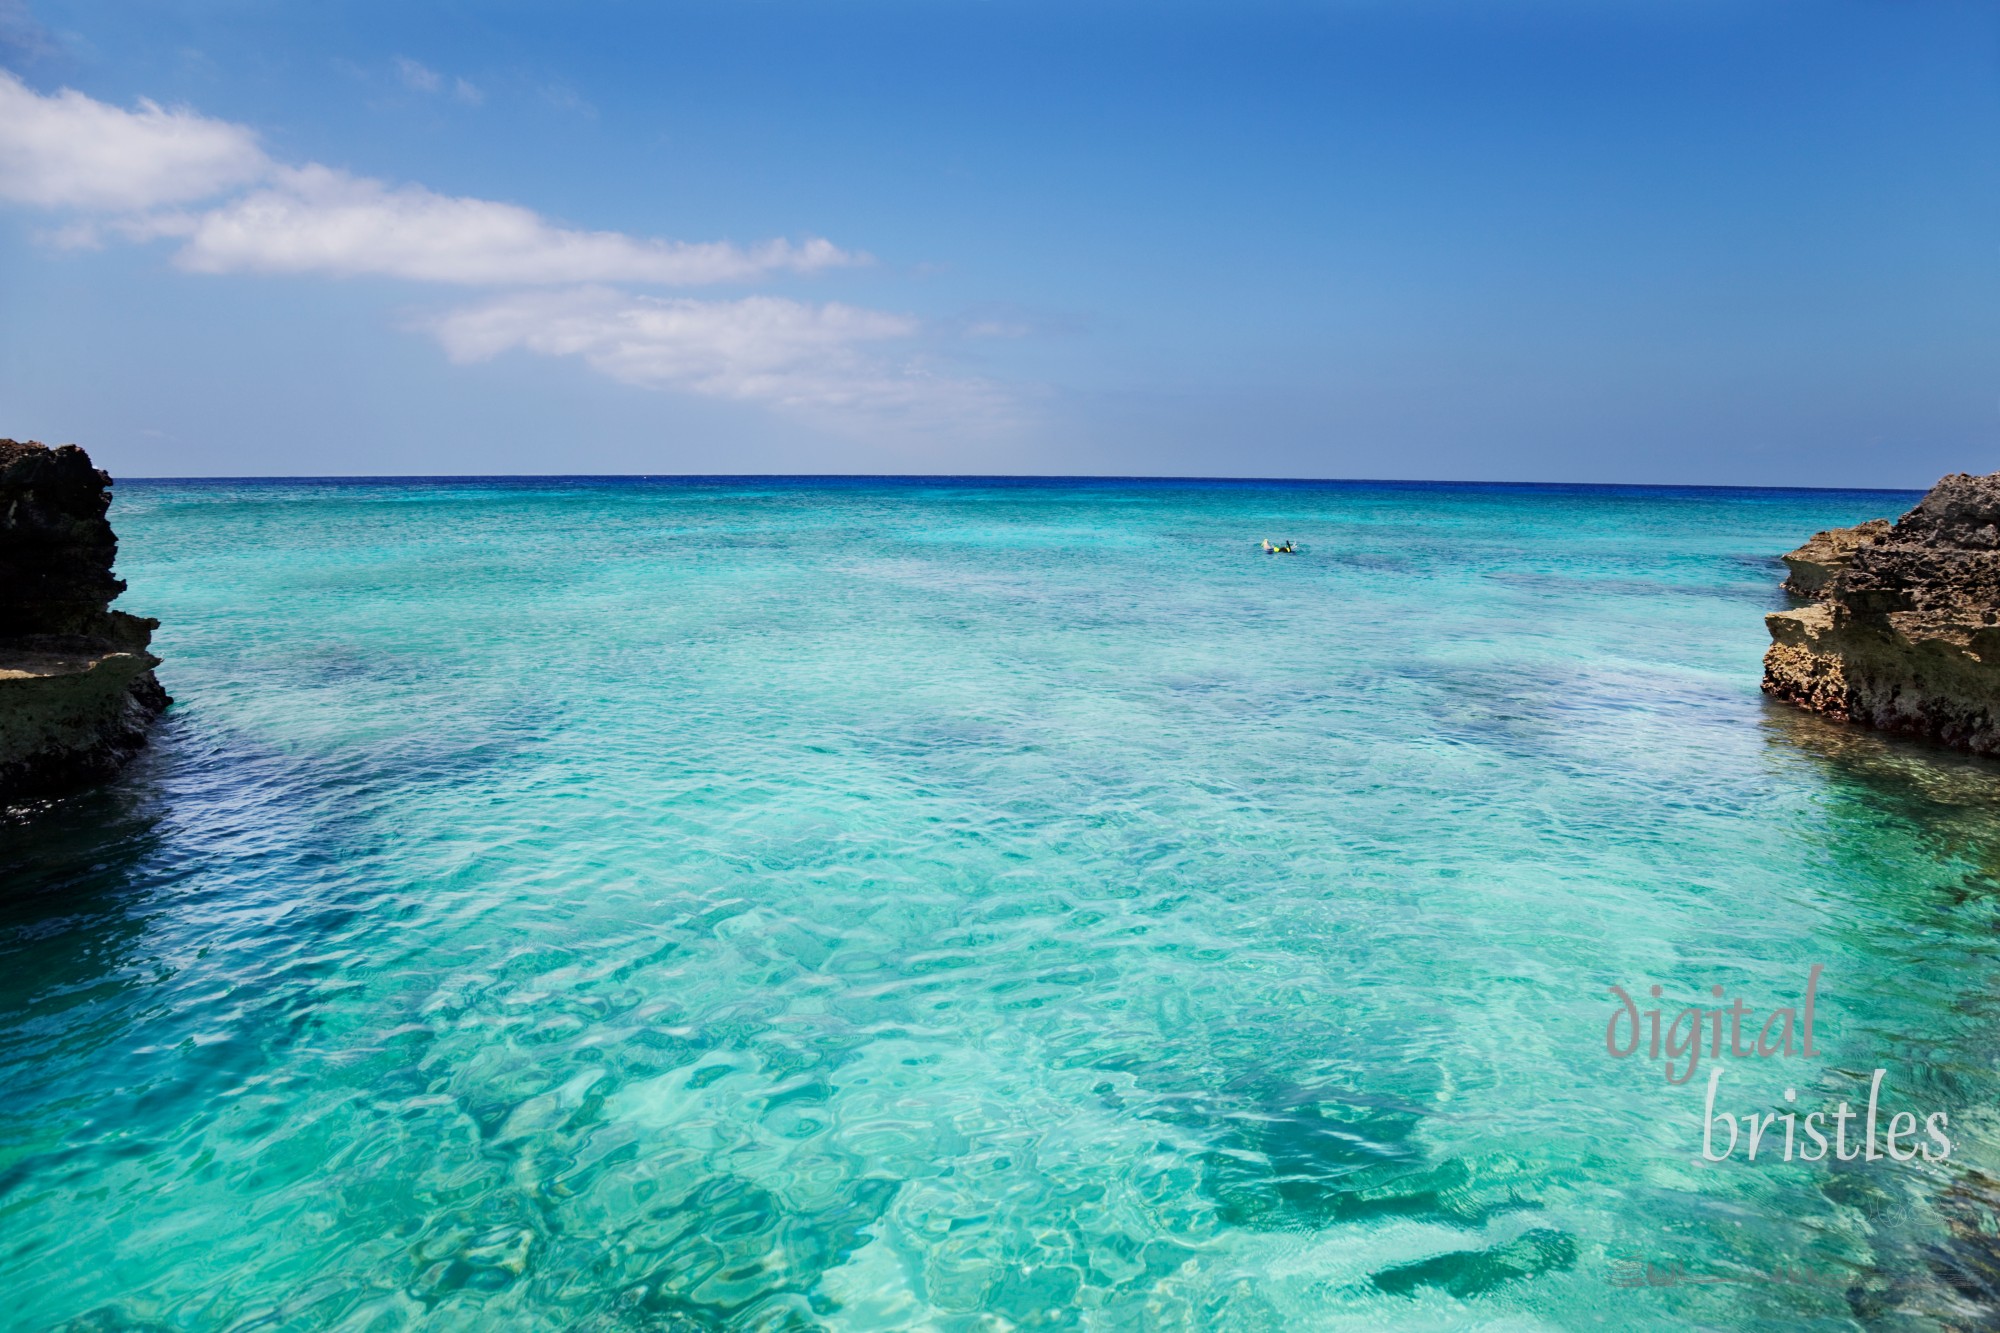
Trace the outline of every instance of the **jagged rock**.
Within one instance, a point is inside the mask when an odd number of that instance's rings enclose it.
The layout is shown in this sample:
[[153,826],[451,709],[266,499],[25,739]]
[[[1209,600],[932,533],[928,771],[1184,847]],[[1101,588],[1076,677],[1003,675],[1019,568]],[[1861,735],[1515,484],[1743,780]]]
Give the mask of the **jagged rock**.
[[147,650],[157,621],[108,609],[126,585],[113,574],[117,540],[107,519],[111,480],[74,444],[52,449],[38,443],[0,440],[0,802],[32,799],[110,775],[143,745],[149,724],[171,702],[152,672],[160,661]]
[[1924,736],[1977,754],[2000,754],[2000,474],[1980,477],[1958,474],[1946,477],[1892,527],[1884,520],[1819,534],[1783,559],[1793,572],[1786,589],[1817,600],[1810,606],[1766,616],[1773,642],[1765,657],[1764,691],[1823,714],[1895,732]]
[[1890,532],[1891,522],[1887,519],[1874,519],[1852,527],[1820,531],[1799,548],[1781,557],[1790,572],[1782,587],[1792,595],[1809,600],[1821,599],[1828,595],[1836,578],[1847,569],[1855,553],[1862,545],[1871,543]]

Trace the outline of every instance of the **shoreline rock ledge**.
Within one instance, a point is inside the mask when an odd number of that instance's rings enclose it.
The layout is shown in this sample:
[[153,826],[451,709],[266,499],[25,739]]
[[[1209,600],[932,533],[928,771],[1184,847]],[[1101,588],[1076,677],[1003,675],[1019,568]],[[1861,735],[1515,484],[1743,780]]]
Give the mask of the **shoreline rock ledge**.
[[1819,534],[1783,558],[1790,572],[1784,588],[1810,604],[1765,617],[1773,641],[1764,659],[1764,692],[1833,718],[1930,739],[1975,754],[2000,755],[2000,473],[1983,476],[1957,474],[1943,478],[1918,505],[1892,524],[1884,519]]
[[111,481],[80,448],[0,439],[0,804],[50,796],[112,775],[143,746],[150,723],[172,702],[152,673],[160,661],[147,650],[156,621],[108,609],[127,585],[113,574],[117,540],[107,519]]

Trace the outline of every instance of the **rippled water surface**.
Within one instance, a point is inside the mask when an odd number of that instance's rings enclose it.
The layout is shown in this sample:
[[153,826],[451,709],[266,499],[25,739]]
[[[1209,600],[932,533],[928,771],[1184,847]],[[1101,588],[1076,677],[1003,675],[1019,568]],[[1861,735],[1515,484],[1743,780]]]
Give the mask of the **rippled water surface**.
[[[2000,972],[2000,768],[1862,736],[1765,704],[1755,686],[1783,551],[1817,528],[1905,509],[1909,495],[1283,485],[459,482],[394,484],[126,484],[115,507],[130,609],[156,616],[173,708],[149,754],[113,787],[0,823],[0,1322],[26,1328],[1137,1329],[1976,1328],[2000,1277],[1985,1171],[2000,1170],[1992,1037]],[[1819,962],[1818,1059],[1720,1060],[1733,1112],[1862,1100],[1882,1067],[1885,1105],[1950,1113],[1950,1163],[1701,1161],[1702,1086],[1604,1051],[1609,984],[1690,1004],[1718,983],[1757,1010],[1792,1002]],[[1298,558],[1258,555],[1261,537],[1299,540]]]

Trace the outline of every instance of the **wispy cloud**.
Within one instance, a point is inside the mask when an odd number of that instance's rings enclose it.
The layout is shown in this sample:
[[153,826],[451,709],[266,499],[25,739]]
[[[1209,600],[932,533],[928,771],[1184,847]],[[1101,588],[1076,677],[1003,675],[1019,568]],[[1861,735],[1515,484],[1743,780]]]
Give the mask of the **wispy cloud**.
[[980,339],[1016,339],[1028,336],[1033,332],[1033,327],[1024,321],[989,318],[972,320],[964,325],[963,334],[966,338]]
[[637,296],[597,287],[554,292],[518,293],[449,313],[427,324],[454,362],[483,361],[514,350],[579,359],[596,371],[624,383],[769,404],[824,421],[880,423],[888,419],[919,427],[989,428],[1005,415],[1005,401],[991,384],[935,373],[910,353],[895,353],[922,331],[914,318],[835,303],[814,305],[765,295],[724,302]]
[[439,91],[442,86],[442,75],[421,63],[407,57],[397,56],[394,61],[398,76],[405,86],[414,91],[433,93]]
[[596,107],[573,89],[563,83],[544,84],[539,90],[543,103],[558,111],[574,114],[594,120],[598,114]]
[[[427,94],[439,94],[447,91],[447,76],[418,61],[404,56],[396,56],[393,62],[397,77],[404,86],[412,91]],[[478,106],[484,102],[485,96],[481,89],[463,76],[452,76],[449,81],[449,93],[456,100],[469,106]]]
[[560,228],[521,206],[474,198],[447,196],[413,185],[399,187],[316,165],[277,170],[271,183],[207,211],[156,216],[126,225],[127,235],[186,237],[175,263],[193,272],[319,273],[337,276],[380,275],[430,282],[499,285],[537,285],[600,282],[689,285],[745,280],[777,270],[804,272],[864,261],[823,239],[773,240],[746,247],[727,242],[690,243]]
[[11,74],[0,70],[0,198],[41,207],[114,212],[135,211],[207,198],[263,177],[272,166],[248,128],[204,117],[184,108],[167,109],[143,99],[130,111],[97,101],[71,89],[41,97]]
[[39,60],[54,51],[55,43],[48,31],[37,21],[24,0],[0,0],[0,53],[7,53],[18,59],[30,61]]

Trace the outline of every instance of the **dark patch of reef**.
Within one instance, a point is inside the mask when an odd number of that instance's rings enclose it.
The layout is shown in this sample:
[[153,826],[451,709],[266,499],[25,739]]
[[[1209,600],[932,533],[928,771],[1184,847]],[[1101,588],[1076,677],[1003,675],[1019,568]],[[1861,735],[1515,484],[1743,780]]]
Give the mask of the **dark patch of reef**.
[[1783,559],[1790,571],[1784,588],[1809,604],[1765,617],[1773,641],[1764,659],[1763,691],[1829,717],[1932,740],[1974,754],[2000,755],[2000,474],[1945,476],[1918,505],[1892,524],[1885,519],[1819,533]]
[[0,439],[0,803],[14,804],[54,796],[112,775],[143,747],[151,722],[172,702],[153,674],[160,661],[147,650],[159,621],[109,609],[126,585],[113,572],[118,542],[107,518],[112,480],[80,448]]

